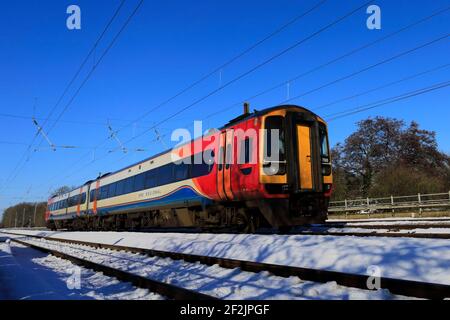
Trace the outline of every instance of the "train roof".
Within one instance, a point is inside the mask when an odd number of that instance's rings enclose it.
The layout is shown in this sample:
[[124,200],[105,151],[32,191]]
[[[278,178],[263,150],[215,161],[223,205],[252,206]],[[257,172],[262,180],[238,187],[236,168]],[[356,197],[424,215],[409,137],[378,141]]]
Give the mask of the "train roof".
[[273,111],[280,110],[278,109],[295,108],[305,112],[309,113],[314,116],[320,118],[319,116],[310,110],[305,108],[301,106],[293,105],[279,105],[261,110],[254,110],[253,112],[246,114],[241,115],[229,121],[227,124],[220,128],[220,129],[224,129],[229,126],[232,125],[248,120],[252,118],[262,116]]

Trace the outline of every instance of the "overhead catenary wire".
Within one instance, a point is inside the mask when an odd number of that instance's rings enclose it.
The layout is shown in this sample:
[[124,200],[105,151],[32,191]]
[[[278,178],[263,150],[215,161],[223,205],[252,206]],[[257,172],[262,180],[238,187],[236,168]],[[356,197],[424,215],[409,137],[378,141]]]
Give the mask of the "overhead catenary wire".
[[[227,107],[223,108],[208,115],[204,120],[208,119],[224,112],[236,106],[241,106],[243,101],[250,101],[256,98],[282,87],[299,79],[315,72],[351,56],[372,46],[386,40],[407,30],[411,28],[427,21],[450,10],[450,6],[446,7],[438,10],[430,15],[426,16],[415,21],[399,29],[388,34],[373,41],[351,50],[348,52],[336,58],[334,58],[318,66],[312,68],[307,71],[297,75],[274,86],[272,86]],[[292,98],[290,97],[283,101],[288,101]],[[293,100],[295,97],[292,97]]]
[[212,91],[179,110],[166,118],[158,122],[155,126],[144,131],[132,138],[126,141],[125,144],[126,144],[147,133],[152,130],[156,127],[170,120],[178,115],[183,112],[189,109],[210,97],[220,91],[250,74],[273,61],[278,58],[303,44],[309,40],[315,37],[329,29],[357,12],[368,5],[372,1],[368,1],[362,5],[358,6],[337,19],[309,35],[303,38],[279,52],[260,63],[243,73],[222,85],[222,86]]
[[226,67],[230,65],[262,44],[272,38],[303,18],[309,14],[316,10],[329,0],[321,0],[305,12],[297,16],[272,32],[246,49],[222,64],[192,83],[169,98],[160,103],[143,114],[137,119],[143,118],[182,95],[207,79],[218,72],[220,72]]
[[440,65],[427,70],[404,77],[398,80],[393,81],[386,84],[381,85],[362,92],[341,98],[314,108],[313,109],[314,111],[330,107],[330,106],[346,101],[377,91],[384,89],[403,82],[434,72],[450,67],[450,63],[445,63],[447,64]]
[[91,69],[78,88],[64,107],[55,120],[50,128],[47,132],[48,135],[50,132],[56,125],[73,102],[89,79],[90,79],[96,69],[117,41],[120,36],[127,27],[133,18],[137,13],[142,5],[144,0],[140,0],[129,16],[127,18],[119,30],[115,35],[101,55],[92,67]]
[[[249,47],[234,57],[217,67],[206,75],[197,80],[193,83],[187,87],[177,93],[173,96],[148,111],[135,120],[130,122],[129,124],[117,130],[117,133],[121,131],[124,128],[133,124],[133,123],[149,114],[154,110],[168,103],[189,90],[194,87],[201,82],[205,80],[218,71],[229,65],[265,42],[293,24],[298,21],[302,18],[316,10],[328,0],[324,0],[319,2],[305,12],[297,16],[291,20],[275,30],[265,37]],[[73,163],[75,165],[90,154],[85,154]],[[99,146],[103,145],[105,142],[109,141],[109,137],[101,141],[98,145]],[[154,126],[149,129],[154,130],[158,126]],[[364,6],[360,6],[358,10],[362,8]]]
[[430,86],[422,88],[399,95],[387,98],[370,103],[359,106],[349,109],[325,116],[324,118],[329,122],[345,117],[358,113],[379,107],[389,104],[421,95],[434,91],[446,88],[446,87],[450,86],[450,82],[448,79],[447,81],[436,83]]
[[[226,67],[230,65],[262,44],[272,38],[303,18],[309,14],[316,10],[329,0],[322,0],[307,10],[276,29],[266,36],[238,54],[212,70],[172,96],[150,109],[140,116],[126,125],[116,131],[118,134],[120,131],[152,113],[175,99],[185,93],[210,77],[214,74]],[[109,137],[102,141],[99,145],[100,145],[109,140]],[[149,129],[152,131],[157,127],[155,125]]]
[[[104,36],[111,25],[118,15],[122,8],[126,0],[122,0],[107,23],[105,27],[85,58],[79,67],[77,71],[66,86],[56,103],[52,108],[48,115],[44,120],[42,127],[45,127],[49,118],[50,118],[76,79],[94,51],[97,46]],[[24,160],[27,162],[27,155],[30,151],[35,141],[38,136],[37,132],[33,137],[27,148],[23,154],[20,158],[15,167],[6,181],[5,185],[11,182],[15,177],[16,170],[18,170]]]
[[[436,13],[430,16],[420,20],[416,22],[416,24],[424,21],[433,16],[438,15],[436,14],[441,13],[449,9],[447,7],[446,9],[439,11]],[[410,24],[410,25],[399,30],[405,30],[406,28],[411,26],[415,24]],[[101,158],[97,159],[95,160],[100,160]],[[383,38],[386,38],[390,35],[387,36]],[[151,128],[150,128],[147,130],[151,130]],[[130,140],[126,142],[127,144]],[[400,31],[395,32],[397,33]]]
[[[74,124],[83,125],[87,125],[100,126],[104,127],[107,125],[107,121],[127,122],[130,122],[130,120],[114,118],[109,118],[102,121],[77,120],[59,120],[60,123]],[[39,121],[45,121],[46,117],[35,117],[31,116],[14,114],[10,113],[0,113],[0,118],[5,118],[18,119],[26,121],[32,121],[33,118]],[[120,128],[125,127],[124,125],[114,125]],[[156,122],[144,121],[150,124],[154,124]],[[53,119],[49,119],[48,122],[52,122],[56,120]],[[142,125],[138,126],[141,127]]]
[[407,50],[383,60],[359,70],[329,82],[313,89],[311,89],[301,94],[295,96],[283,101],[282,103],[288,102],[310,94],[335,84],[342,81],[346,80],[360,74],[372,69],[390,62],[397,59],[429,46],[448,38],[450,34],[440,35],[439,37]]
[[[112,47],[116,42],[120,35],[125,29],[136,14],[141,6],[144,0],[140,0],[137,5],[119,30],[115,35],[112,40],[92,68],[81,84],[78,88],[75,93],[60,113],[55,121],[47,132],[47,136],[51,130],[55,127],[57,123],[79,93],[103,59]],[[20,160],[14,170],[13,169],[14,174],[8,178],[6,183],[0,189],[4,188],[7,184],[11,183],[20,172],[21,169],[17,170],[20,166],[21,160]],[[115,12],[112,19],[108,23],[107,28],[105,28],[101,35],[100,40],[104,34],[109,27],[109,26],[115,18],[122,7],[123,3],[121,3],[118,8]],[[31,148],[35,138],[36,138],[36,134],[33,141],[29,146],[24,154],[24,158]],[[97,41],[94,45],[94,49],[98,45]]]
[[[130,139],[124,142],[125,145],[134,140],[153,130],[163,123],[164,123],[175,117],[179,114],[189,109],[213,95],[257,70],[285,54],[290,51],[296,48],[309,40],[317,36],[341,22],[367,6],[372,1],[368,1],[361,5],[360,5],[346,13],[330,23],[322,27],[318,30],[307,36],[301,39],[290,46],[286,48],[262,62],[241,74],[237,77],[229,81],[220,87],[212,91],[176,112],[163,120],[158,122],[155,126],[151,127],[136,135]],[[91,164],[101,159],[104,159],[107,155],[89,162]],[[112,150],[117,152],[117,148]],[[86,168],[86,164],[84,167]]]

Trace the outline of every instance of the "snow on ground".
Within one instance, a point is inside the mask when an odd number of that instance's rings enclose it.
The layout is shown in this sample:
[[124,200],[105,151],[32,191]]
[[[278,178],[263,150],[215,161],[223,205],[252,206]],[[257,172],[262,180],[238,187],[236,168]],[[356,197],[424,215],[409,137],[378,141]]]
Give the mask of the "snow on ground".
[[143,255],[126,252],[119,252],[107,249],[96,249],[80,245],[62,243],[32,238],[28,238],[26,241],[88,260],[155,280],[164,282],[224,299],[339,299],[384,299],[402,299],[407,297],[392,295],[386,290],[371,291],[345,287],[338,285],[334,282],[324,283],[326,284],[303,281],[297,277],[291,277],[287,278],[275,276],[267,272],[254,273],[242,271],[238,269],[228,269],[217,266],[219,265],[209,266],[198,263],[191,263],[179,260],[173,260],[168,258],[150,257]]
[[446,284],[450,284],[450,240],[437,239],[339,236],[313,235],[272,235],[235,234],[153,233],[121,232],[62,232],[15,230],[24,234],[35,234],[51,236],[59,238],[79,240],[134,247],[213,256],[310,268],[315,268],[367,275],[369,267],[374,265],[381,268],[381,276],[395,278]]
[[[79,268],[66,260],[55,257],[15,243],[8,244],[4,242],[4,237],[0,235],[0,300],[45,300],[115,299],[163,299],[163,297],[143,289],[137,288],[128,283],[124,283],[112,278],[85,268]],[[76,270],[80,270],[80,286],[77,290],[76,281],[71,282],[77,274]],[[73,289],[69,289],[71,283]]]

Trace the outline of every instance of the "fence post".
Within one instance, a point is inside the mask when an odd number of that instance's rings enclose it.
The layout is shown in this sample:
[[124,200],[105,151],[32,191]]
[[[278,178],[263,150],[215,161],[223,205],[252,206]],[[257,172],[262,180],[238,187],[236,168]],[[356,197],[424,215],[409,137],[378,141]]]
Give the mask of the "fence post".
[[419,210],[419,216],[422,216],[422,212],[421,199],[421,195],[422,194],[418,193]]
[[[347,199],[344,199],[345,207],[345,213],[347,219],[348,216],[348,206]],[[450,193],[449,191],[449,195],[450,197]]]
[[22,228],[26,227],[25,226],[25,206],[23,209],[22,224]]
[[35,202],[34,211],[33,227],[36,227],[36,220],[37,206],[37,202]]
[[367,198],[367,206],[368,218],[370,218],[370,200],[368,196]]
[[392,214],[393,218],[395,215],[394,202],[394,198],[392,194],[391,196],[391,202]]

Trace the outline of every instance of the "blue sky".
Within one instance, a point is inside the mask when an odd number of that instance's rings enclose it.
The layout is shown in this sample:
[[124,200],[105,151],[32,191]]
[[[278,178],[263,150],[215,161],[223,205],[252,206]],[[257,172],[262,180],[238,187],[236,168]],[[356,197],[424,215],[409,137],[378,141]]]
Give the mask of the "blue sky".
[[[45,200],[50,190],[62,185],[78,185],[102,173],[115,170],[161,151],[170,145],[170,131],[201,119],[218,110],[229,107],[227,111],[205,121],[204,127],[214,127],[222,125],[242,111],[242,106],[233,105],[253,95],[390,33],[450,5],[448,0],[422,1],[416,0],[372,1],[381,7],[382,30],[369,30],[366,26],[367,13],[361,10],[332,28],[322,33],[158,127],[164,143],[155,140],[155,133],[151,131],[128,143],[128,149],[144,148],[145,152],[108,152],[117,148],[117,142],[111,139],[94,152],[93,148],[108,136],[108,119],[115,130],[120,129],[119,139],[125,142],[182,108],[305,37],[365,2],[361,0],[329,0],[321,7],[186,93],[144,118],[143,114],[319,2],[311,1],[146,1],[48,136],[55,145],[77,146],[73,149],[52,151],[38,138],[22,165],[19,161],[37,132],[30,118],[34,115],[39,119],[46,117],[118,6],[120,1],[90,0],[48,1],[17,1],[4,3],[0,12],[0,124],[2,156],[0,160],[0,210],[22,200]],[[358,53],[291,83],[289,87],[290,98],[449,33],[449,11]],[[314,109],[322,105],[450,62],[450,45],[448,38],[401,58],[290,102]],[[333,144],[343,140],[353,131],[358,120],[379,115],[418,121],[423,128],[436,131],[440,148],[450,154],[450,132],[448,128],[450,91],[447,88],[330,122],[330,139]],[[329,114],[448,80],[449,68],[445,68],[381,90],[319,110],[319,114],[325,116]],[[56,118],[138,1],[127,0],[117,19],[52,117]],[[288,90],[285,86],[250,101],[252,108],[261,109],[278,104],[287,98]],[[66,7],[74,3],[82,9],[81,30],[67,30],[66,25]],[[45,132],[52,125],[51,121],[44,128]],[[123,127],[134,120],[138,120],[132,125]],[[19,164],[17,176],[13,170]]]

